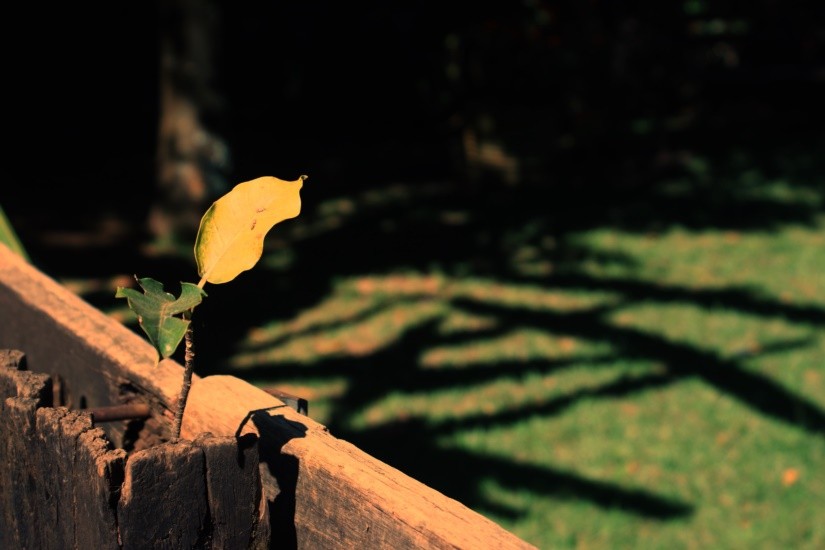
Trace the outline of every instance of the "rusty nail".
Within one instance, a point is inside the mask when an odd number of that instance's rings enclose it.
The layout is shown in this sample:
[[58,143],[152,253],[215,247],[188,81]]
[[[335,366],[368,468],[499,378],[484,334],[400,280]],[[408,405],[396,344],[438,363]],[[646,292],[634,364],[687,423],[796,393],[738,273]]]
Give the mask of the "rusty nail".
[[90,413],[94,422],[108,422],[122,420],[144,419],[150,417],[150,407],[146,404],[127,404],[114,406],[86,409],[86,412]]
[[268,387],[267,388],[263,388],[265,392],[273,396],[282,400],[284,404],[292,408],[302,415],[308,415],[308,400],[274,388]]

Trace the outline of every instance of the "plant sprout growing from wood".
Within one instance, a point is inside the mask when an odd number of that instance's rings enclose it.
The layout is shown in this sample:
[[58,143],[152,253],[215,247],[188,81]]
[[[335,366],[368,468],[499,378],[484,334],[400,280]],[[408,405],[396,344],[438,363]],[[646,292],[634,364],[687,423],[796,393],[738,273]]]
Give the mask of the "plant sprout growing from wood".
[[115,297],[127,299],[129,307],[136,313],[139,324],[158,353],[158,361],[172,356],[185,337],[185,360],[184,377],[173,425],[173,438],[178,440],[194,367],[194,354],[191,321],[193,310],[207,295],[203,288],[206,283],[219,284],[231,281],[244,271],[251,269],[261,259],[264,238],[271,228],[282,221],[298,216],[301,208],[300,192],[305,176],[291,182],[268,176],[238,184],[228,193],[214,202],[202,217],[194,246],[194,253],[200,280],[197,284],[181,282],[181,293],[179,297],[164,291],[163,284],[149,277],[141,278],[135,277],[143,292],[118,286]]

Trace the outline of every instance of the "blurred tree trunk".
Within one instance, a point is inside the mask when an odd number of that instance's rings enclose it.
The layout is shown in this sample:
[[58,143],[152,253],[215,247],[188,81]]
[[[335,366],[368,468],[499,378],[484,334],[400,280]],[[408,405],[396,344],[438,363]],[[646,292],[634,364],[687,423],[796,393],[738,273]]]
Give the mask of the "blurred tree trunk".
[[210,204],[226,190],[225,176],[229,168],[229,152],[226,143],[214,130],[214,125],[220,120],[223,104],[222,98],[214,86],[215,62],[218,53],[220,15],[216,0],[165,0],[159,4],[160,20],[159,128],[157,154],[157,196],[149,214],[148,226],[158,246],[170,246],[178,239],[191,240],[197,230],[200,218]]

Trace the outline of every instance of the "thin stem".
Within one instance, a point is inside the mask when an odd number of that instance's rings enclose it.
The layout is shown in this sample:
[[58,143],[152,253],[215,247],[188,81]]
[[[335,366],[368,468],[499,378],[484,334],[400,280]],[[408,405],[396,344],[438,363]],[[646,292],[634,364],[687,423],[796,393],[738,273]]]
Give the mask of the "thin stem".
[[191,386],[191,382],[194,369],[194,354],[193,332],[190,324],[185,333],[185,366],[183,382],[178,400],[173,429],[173,440],[179,439],[184,411]]

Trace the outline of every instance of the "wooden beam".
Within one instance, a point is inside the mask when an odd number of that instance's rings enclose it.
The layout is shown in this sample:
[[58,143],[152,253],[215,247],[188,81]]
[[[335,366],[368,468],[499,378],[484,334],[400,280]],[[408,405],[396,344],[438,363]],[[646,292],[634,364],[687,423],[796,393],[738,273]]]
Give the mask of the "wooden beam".
[[[273,542],[280,546],[312,549],[350,547],[405,549],[432,548],[535,548],[485,517],[330,434],[324,426],[286,406],[283,401],[233,376],[194,377],[182,428],[182,437],[193,440],[206,431],[218,437],[257,433],[261,466],[263,498],[268,502]],[[19,349],[26,354],[29,369],[57,376],[68,388],[75,406],[82,401],[87,407],[103,407],[138,401],[150,404],[158,434],[168,436],[183,371],[179,364],[169,359],[156,364],[154,349],[143,338],[82,300],[0,244],[0,348]]]

